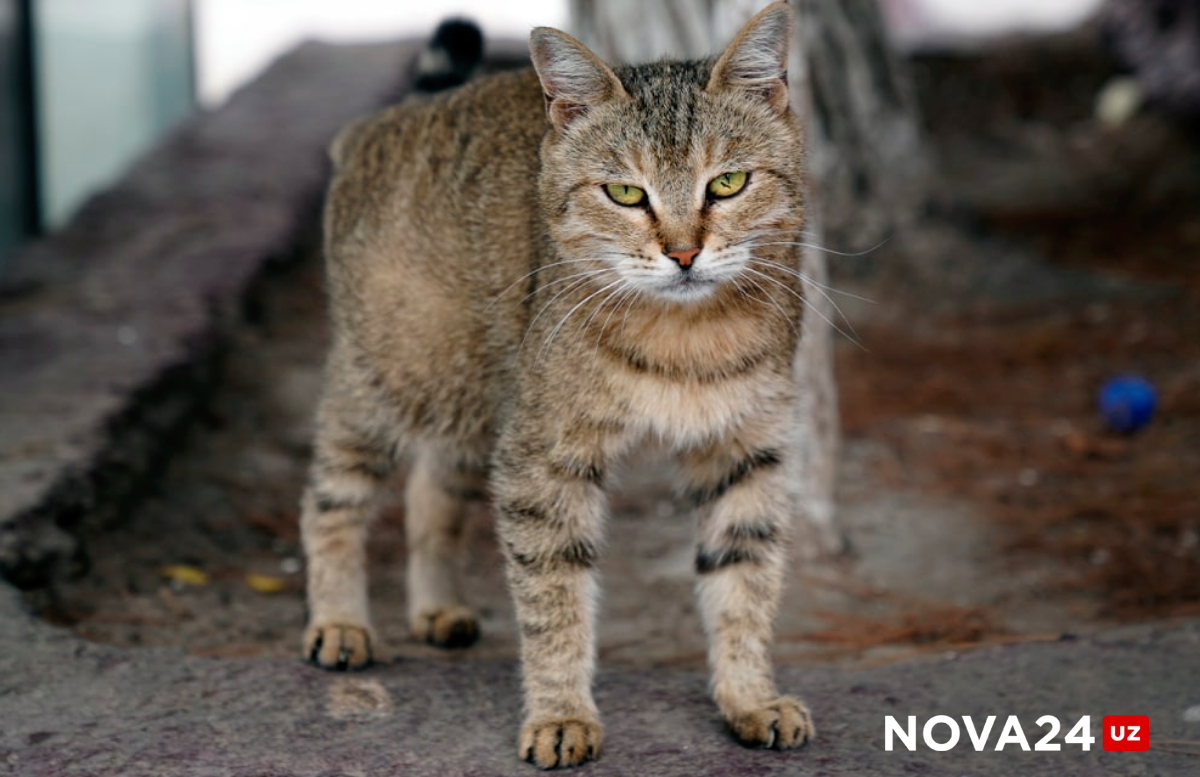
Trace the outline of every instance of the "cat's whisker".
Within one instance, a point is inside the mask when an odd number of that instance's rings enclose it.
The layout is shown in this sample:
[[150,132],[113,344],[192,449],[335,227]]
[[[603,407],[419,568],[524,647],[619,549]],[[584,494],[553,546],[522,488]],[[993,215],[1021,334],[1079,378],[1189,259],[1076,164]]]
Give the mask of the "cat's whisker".
[[[499,292],[493,300],[484,310],[489,310],[509,291],[523,281],[538,273],[553,267],[571,264],[589,264],[598,263],[605,259],[612,258],[618,259],[627,257],[624,253],[609,251],[597,253],[585,258],[578,258],[563,260],[539,266],[522,275]],[[607,267],[601,267],[600,270],[607,270]],[[527,299],[528,295],[520,301]]]
[[[749,278],[744,279],[764,295],[772,306],[776,309],[792,331],[799,336],[800,332],[800,326],[795,316],[789,314],[772,294],[756,280]],[[744,290],[739,288],[742,294],[746,296],[751,296]],[[758,297],[751,297],[757,301]]]
[[626,283],[626,287],[617,298],[616,304],[610,312],[601,327],[597,337],[596,345],[599,347],[600,342],[610,323],[614,315],[628,302],[632,305],[632,298],[639,293],[637,287]]
[[817,307],[807,300],[800,294],[777,279],[746,266],[745,271],[762,278],[778,286],[794,296],[805,306],[812,310],[834,330],[863,350],[867,350],[858,339],[856,335],[852,335],[841,328]]
[[539,266],[522,275],[499,292],[484,310],[490,310],[505,294],[523,281],[543,270],[549,268],[562,265],[578,263],[589,263],[595,261],[595,257],[585,259],[570,259]]
[[729,247],[734,247],[761,240],[768,239],[781,239],[787,237],[792,237],[798,234],[802,234],[793,229],[758,229],[748,231],[746,236],[738,240],[728,243]]
[[[832,308],[842,319],[853,334],[858,338],[858,334],[852,322],[835,300],[830,295],[826,290],[835,292],[839,290],[828,287],[803,273],[773,262],[755,257],[750,262],[769,266],[798,278],[816,291]],[[845,292],[848,296],[857,297],[857,296]]]
[[613,287],[624,283],[624,279],[618,279],[602,287],[598,290],[588,295],[569,310],[551,331],[538,354],[539,359],[543,356],[545,352],[550,346],[558,333],[566,322],[574,313],[574,312],[598,295]]
[[803,273],[773,262],[755,257],[751,259],[751,263],[756,263],[777,269],[795,277],[807,284],[820,294],[825,301],[829,303],[850,329],[857,336],[852,323],[846,314],[826,290],[837,291],[820,283]]
[[611,292],[604,297],[599,304],[597,304],[579,328],[581,336],[587,332],[592,322],[613,299],[624,293],[627,283],[621,278],[621,283],[615,292]]
[[607,268],[600,268],[596,269],[572,274],[548,282],[539,286],[522,298],[518,304],[523,303],[540,292],[562,283],[580,278],[587,278],[605,274],[611,271]]
[[800,241],[785,241],[758,243],[750,243],[752,248],[772,246],[795,246],[808,248],[832,255],[851,258],[865,256],[875,251],[891,240],[889,236],[873,246],[864,250],[856,252],[844,252],[824,247],[817,244]]
[[[626,330],[629,314],[633,307],[632,300],[631,300],[630,304],[626,306],[625,312],[622,319],[621,333],[621,337],[624,338],[626,334]],[[641,294],[637,294],[633,299],[635,299]]]
[[[730,246],[746,247],[751,250],[758,247],[781,246],[792,246],[803,247],[842,257],[859,257],[872,253],[890,241],[891,236],[886,237],[871,247],[859,252],[846,252],[833,249],[810,242],[796,241],[772,240],[773,236],[778,237],[795,235],[796,231],[789,229],[765,229],[752,231],[748,236],[737,241],[731,242]],[[829,291],[873,303],[870,299],[825,286]],[[812,230],[800,230],[799,234],[807,236],[817,236]]]
[[871,304],[879,304],[874,299],[840,289],[827,284],[822,284],[811,276],[789,267],[754,256],[753,261],[770,266],[793,275],[806,283],[830,293]]
[[591,280],[590,276],[575,281],[556,293],[555,295],[542,306],[526,326],[524,335],[518,350],[518,354],[522,351],[529,334],[533,331],[534,325],[541,317],[553,304],[558,299],[567,293]]

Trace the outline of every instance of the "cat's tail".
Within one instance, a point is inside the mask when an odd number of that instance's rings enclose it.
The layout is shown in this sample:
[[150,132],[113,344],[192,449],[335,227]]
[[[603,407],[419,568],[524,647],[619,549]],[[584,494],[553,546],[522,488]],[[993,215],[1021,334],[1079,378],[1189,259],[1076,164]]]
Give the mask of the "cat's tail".
[[428,45],[417,58],[414,69],[412,90],[418,93],[431,93],[459,86],[467,81],[482,61],[484,41],[480,28],[473,22],[463,19],[448,19],[439,25]]
[[[448,19],[439,25],[430,41],[415,60],[410,73],[411,89],[396,94],[395,99],[413,99],[462,85],[471,77],[483,60],[483,34],[475,23],[464,19]],[[344,127],[329,147],[329,155],[336,170],[343,167],[370,127],[374,125],[376,117],[366,116]]]

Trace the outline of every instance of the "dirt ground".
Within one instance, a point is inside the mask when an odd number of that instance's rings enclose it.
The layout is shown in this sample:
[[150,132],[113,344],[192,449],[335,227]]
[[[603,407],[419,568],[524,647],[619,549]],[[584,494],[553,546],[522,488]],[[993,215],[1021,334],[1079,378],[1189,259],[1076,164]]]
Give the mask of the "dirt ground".
[[[845,297],[843,308],[858,342],[843,338],[836,349],[845,441],[839,489],[839,518],[851,548],[843,558],[794,564],[778,627],[778,660],[876,662],[1009,640],[1055,640],[1113,625],[1200,613],[1200,252],[1200,198],[1129,198],[1069,207],[980,199],[970,154],[934,112],[932,141],[945,141],[948,175],[938,198],[973,202],[967,230],[980,247],[1004,245],[1036,257],[1046,272],[1101,279],[1110,294],[989,302],[973,298],[932,307],[896,285],[896,272],[834,274],[838,287],[875,303]],[[84,536],[90,562],[86,575],[28,595],[42,615],[92,640],[131,646],[175,646],[213,656],[298,655],[304,611],[297,514],[326,339],[322,275],[315,254],[273,280],[258,321],[242,330],[211,408],[153,496],[125,525]],[[692,596],[692,526],[663,483],[633,466],[615,500],[604,561],[600,643],[602,662],[640,666],[702,665],[704,644]],[[489,517],[483,510],[469,524],[465,591],[482,616],[483,640],[469,650],[446,654],[449,660],[515,655],[516,634]],[[439,653],[409,638],[404,621],[403,512],[394,498],[371,535],[372,599],[384,660]],[[1095,411],[1097,388],[1110,375],[1131,372],[1147,376],[1159,389],[1159,412],[1145,432],[1124,438],[1104,432]],[[903,261],[905,241],[896,239],[857,264]],[[208,576],[194,585],[163,576],[166,565],[186,565]],[[1171,134],[1181,157],[1170,164],[1196,166],[1196,146]],[[1078,132],[1081,117],[1056,115],[1046,126]]]

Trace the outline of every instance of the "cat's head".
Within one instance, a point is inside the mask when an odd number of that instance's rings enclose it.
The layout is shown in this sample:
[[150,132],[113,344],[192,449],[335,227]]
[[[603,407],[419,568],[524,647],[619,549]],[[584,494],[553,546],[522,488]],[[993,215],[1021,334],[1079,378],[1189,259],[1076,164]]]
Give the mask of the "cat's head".
[[792,14],[786,3],[775,3],[754,17],[716,61],[668,62],[612,70],[574,38],[554,29],[538,28],[531,36],[531,53],[544,91],[550,128],[543,147],[540,192],[543,212],[561,259],[582,273],[591,264],[592,280],[678,302],[703,300],[731,281],[753,277],[766,257],[795,256],[793,249],[772,248],[795,240],[803,219],[800,179],[801,136],[788,104],[786,73]]

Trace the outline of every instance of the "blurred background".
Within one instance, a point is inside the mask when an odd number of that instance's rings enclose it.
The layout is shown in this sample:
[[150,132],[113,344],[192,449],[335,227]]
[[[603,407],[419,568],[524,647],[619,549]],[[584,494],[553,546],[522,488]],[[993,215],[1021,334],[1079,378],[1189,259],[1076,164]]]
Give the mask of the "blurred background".
[[[0,194],[0,268],[23,237],[62,225],[88,195],[108,183],[170,127],[197,108],[214,108],[281,54],[306,39],[346,42],[426,35],[445,16],[462,15],[478,20],[489,36],[521,38],[535,25],[570,27],[568,0],[532,0],[520,3],[345,0],[6,0],[0,6],[0,160],[4,161]],[[969,0],[887,0],[882,4],[896,42],[909,49],[978,40],[1022,30],[1051,31],[1076,25],[1094,10],[1099,0],[1002,0],[985,4]]]
[[[778,633],[782,659],[876,660],[1007,640],[1048,641],[1122,625],[1200,615],[1200,139],[1200,4],[1189,0],[797,0],[799,57],[789,74],[809,138],[810,240],[829,265],[828,293],[810,295],[837,328],[834,351],[843,435],[835,524],[846,540],[842,554],[795,567]],[[208,655],[293,654],[304,609],[297,515],[327,335],[314,213],[329,172],[323,148],[340,124],[404,91],[410,60],[441,19],[464,14],[481,23],[494,67],[514,65],[533,25],[564,26],[610,60],[713,54],[765,0],[529,0],[523,3],[342,0],[0,0],[0,572],[29,590],[32,610],[91,639],[123,645],[180,645]],[[667,490],[634,478],[615,504],[601,657],[638,665],[703,665],[692,587],[691,528]],[[403,623],[403,510],[393,499],[371,541],[382,637],[396,655],[425,655]],[[476,555],[465,585],[484,616],[481,655],[511,656],[517,644],[489,520],[479,515],[466,533]],[[101,493],[113,476],[139,475],[118,500]],[[166,396],[178,406],[170,424],[145,407]],[[22,541],[4,542],[7,513]]]
[[376,40],[425,35],[448,13],[478,18],[492,34],[522,37],[537,23],[565,24],[566,8],[563,0],[536,0],[513,5],[481,0],[445,3],[291,0],[6,0],[0,6],[0,103],[3,115],[0,137],[3,183],[0,198],[0,267],[24,236],[62,225],[88,195],[107,184],[166,131],[197,108],[214,108],[281,54],[307,38],[333,41]]

